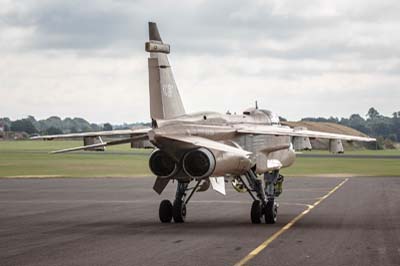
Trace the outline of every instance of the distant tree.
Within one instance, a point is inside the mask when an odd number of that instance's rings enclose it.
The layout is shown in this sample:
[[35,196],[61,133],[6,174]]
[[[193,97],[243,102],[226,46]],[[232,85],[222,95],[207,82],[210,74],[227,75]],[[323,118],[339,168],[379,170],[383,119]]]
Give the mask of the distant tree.
[[11,120],[7,117],[3,117],[5,118],[0,118],[0,124],[3,124],[4,128],[5,131],[9,131],[11,126]]
[[385,140],[382,136],[378,136],[376,139],[376,149],[380,150],[384,149]]
[[352,114],[349,119],[351,121],[355,123],[356,123],[360,124],[365,123],[365,119],[364,119],[358,114]]
[[332,117],[328,118],[326,118],[320,117],[316,118],[308,117],[301,119],[301,121],[320,122],[326,122],[335,123],[339,123],[339,119],[335,117],[330,116]]
[[286,122],[288,120],[286,118],[279,116],[279,120],[282,122]]
[[394,133],[392,133],[388,135],[388,139],[392,141],[393,142],[397,142],[397,135]]
[[394,135],[396,135],[397,142],[398,141],[400,141],[400,111],[393,113],[392,124],[392,131]]
[[51,127],[47,125],[46,120],[39,120],[38,123],[39,127],[38,125],[38,130],[41,132],[45,133],[46,129],[46,128]]
[[367,117],[370,119],[375,119],[379,117],[380,115],[378,111],[373,107],[372,107],[368,110]]
[[34,116],[28,115],[28,117],[26,119],[30,120],[32,123],[36,122],[36,120]]
[[89,122],[86,120],[82,118],[73,118],[73,121],[76,126],[77,130],[81,132],[93,131],[92,130],[92,129]]
[[27,115],[29,116],[25,119],[27,119],[32,122],[32,123],[34,126],[38,131],[41,131],[46,128],[42,128],[40,123],[38,123],[40,122],[36,120],[34,116],[30,115]]
[[55,127],[51,127],[47,129],[46,132],[47,135],[54,135],[61,134],[64,132],[60,129]]
[[65,132],[71,132],[72,134],[72,128],[75,128],[75,131],[77,127],[76,126],[74,122],[70,117],[66,117],[66,118],[62,120],[62,130]]
[[102,130],[102,127],[94,123],[91,123],[90,126],[91,126],[91,130],[94,131],[98,131]]
[[61,129],[62,129],[62,125],[63,123],[60,117],[56,116],[52,116],[50,117],[45,120],[46,122],[46,126],[49,127],[55,127]]
[[113,130],[113,126],[109,123],[105,123],[103,126],[103,130],[105,131],[109,131]]
[[340,124],[345,125],[358,130],[366,134],[369,134],[370,132],[371,131],[367,128],[365,119],[363,118],[358,114],[352,114],[349,119],[342,118],[340,122]]
[[30,120],[26,119],[22,119],[20,120],[12,121],[10,129],[11,131],[20,132],[25,132],[29,134],[33,134],[38,132],[37,128],[36,128]]

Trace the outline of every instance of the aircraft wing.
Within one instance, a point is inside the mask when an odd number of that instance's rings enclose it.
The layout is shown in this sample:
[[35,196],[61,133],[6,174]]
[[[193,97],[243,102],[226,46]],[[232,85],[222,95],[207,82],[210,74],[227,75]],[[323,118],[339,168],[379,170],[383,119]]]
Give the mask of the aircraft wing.
[[291,136],[304,137],[324,139],[337,139],[349,141],[373,142],[377,140],[374,138],[358,136],[340,134],[315,131],[304,129],[295,129],[287,127],[278,126],[256,125],[250,126],[241,126],[237,127],[237,133],[249,134],[272,135]]
[[[35,140],[39,139],[48,140],[70,138],[83,138],[84,145],[76,147],[59,150],[50,153],[64,153],[81,150],[92,151],[104,151],[106,146],[118,145],[128,143],[133,143],[144,140],[148,139],[147,133],[152,129],[150,128],[142,128],[140,129],[131,129],[121,130],[103,131],[93,132],[75,133],[67,134],[51,135],[47,135],[31,137],[31,139]],[[124,135],[129,137],[112,141],[103,142],[101,137],[108,136],[122,136]]]
[[68,138],[89,137],[94,137],[111,136],[126,135],[130,135],[132,136],[146,134],[149,130],[150,132],[151,128],[142,128],[138,129],[126,129],[122,130],[100,131],[95,132],[73,133],[67,134],[49,135],[45,135],[32,137],[30,138],[34,140],[39,139],[49,140],[56,139]]
[[64,149],[50,152],[50,153],[54,154],[65,153],[74,151],[85,150],[92,150],[100,148],[103,148],[107,146],[119,145],[122,144],[131,143],[134,141],[142,140],[147,139],[147,135],[139,135],[137,136],[132,137],[125,139],[120,139],[112,141],[95,143],[71,148]]

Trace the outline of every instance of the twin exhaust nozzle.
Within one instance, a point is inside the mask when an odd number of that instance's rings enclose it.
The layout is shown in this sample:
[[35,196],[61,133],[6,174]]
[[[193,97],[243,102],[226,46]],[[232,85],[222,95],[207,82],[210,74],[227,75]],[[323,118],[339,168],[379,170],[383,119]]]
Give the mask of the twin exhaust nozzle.
[[157,176],[163,178],[170,178],[176,176],[182,170],[184,174],[192,178],[200,179],[208,177],[212,175],[215,169],[216,165],[216,161],[214,156],[210,150],[203,148],[199,148],[187,152],[183,157],[181,163],[176,163],[168,154],[161,150],[157,150],[152,153],[149,159],[149,166],[151,171]]

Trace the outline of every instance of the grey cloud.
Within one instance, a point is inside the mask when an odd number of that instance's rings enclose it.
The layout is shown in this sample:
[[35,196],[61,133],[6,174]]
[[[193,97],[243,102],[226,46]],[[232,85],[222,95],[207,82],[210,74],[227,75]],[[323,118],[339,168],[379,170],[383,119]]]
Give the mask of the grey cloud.
[[240,17],[240,11],[251,5],[242,1],[207,1],[195,6],[182,5],[176,8],[173,4],[169,6],[162,6],[152,1],[139,1],[135,2],[121,1],[114,2],[106,1],[89,2],[73,1],[64,2],[57,1],[33,4],[30,10],[26,14],[12,13],[5,18],[9,24],[24,26],[28,23],[36,26],[36,33],[31,44],[31,48],[44,49],[98,49],[110,47],[115,44],[130,47],[134,41],[142,41],[146,35],[146,21],[151,20],[157,20],[169,40],[173,40],[181,51],[196,51],[202,53],[220,54],[224,51],[229,53],[232,42],[244,43],[255,42],[264,38],[283,40],[301,34],[302,30],[333,24],[332,20],[326,18],[306,19],[294,16],[279,16],[271,14],[271,9],[266,6],[253,10],[247,18]]
[[[157,21],[163,39],[171,45],[173,59],[182,59],[186,64],[175,62],[174,67],[186,68],[189,64],[205,63],[204,58],[211,58],[206,63],[212,64],[213,59],[224,68],[219,72],[228,75],[217,80],[222,84],[224,78],[241,78],[246,86],[259,86],[255,80],[279,80],[279,85],[302,83],[304,89],[317,86],[309,80],[325,81],[333,87],[341,82],[342,73],[358,78],[356,86],[365,90],[364,94],[373,95],[376,88],[389,91],[397,82],[386,84],[387,80],[395,80],[400,70],[399,26],[400,22],[398,1],[378,1],[361,0],[357,3],[346,2],[343,9],[326,16],[317,13],[319,1],[302,1],[299,10],[292,6],[288,12],[275,12],[277,1],[163,1],[97,0],[91,1],[63,0],[15,0],[16,6],[6,11],[0,10],[0,41],[7,44],[7,29],[33,29],[13,48],[0,46],[0,55],[6,55],[10,62],[14,52],[22,62],[14,65],[17,77],[25,74],[24,53],[42,59],[25,62],[43,64],[43,72],[53,64],[57,65],[66,62],[78,63],[82,60],[88,59],[92,63],[84,66],[93,72],[96,67],[111,61],[104,60],[105,56],[125,59],[124,64],[143,64],[143,68],[132,74],[132,80],[140,82],[135,88],[134,95],[142,95],[146,86],[144,42],[147,38],[147,21]],[[190,87],[199,80],[211,80],[218,78],[206,65],[190,65],[194,69],[205,69],[197,72],[176,73],[178,80]],[[53,73],[58,83],[75,88],[85,77],[76,78],[75,83],[61,73]],[[248,60],[279,61],[280,66],[262,66],[249,71]],[[38,81],[39,77],[32,75],[29,87],[41,87],[43,92],[51,89],[47,81]],[[16,83],[17,79],[7,74],[9,64],[5,64],[3,59],[3,83]],[[104,79],[105,74],[101,73],[91,81],[85,81],[93,87],[93,94],[97,93],[95,81]],[[346,100],[351,101],[359,97],[355,89],[350,89],[346,94]],[[377,85],[373,88],[363,80],[363,76],[372,78]],[[231,89],[235,96],[243,90],[232,82]],[[324,92],[314,96],[313,101],[326,101]],[[382,93],[382,97],[392,104],[393,98],[387,93]],[[317,11],[308,14],[301,9],[302,4],[306,10],[310,6]],[[17,38],[25,32],[11,32],[10,38]],[[141,113],[145,107],[132,107],[132,112]],[[298,91],[299,102],[308,99],[306,95],[301,99],[303,91]],[[130,78],[131,72],[119,86],[123,88]],[[238,105],[242,99],[232,98],[232,105]],[[70,61],[56,61],[61,57],[74,59]],[[112,90],[117,86],[111,81],[107,86]],[[14,85],[23,91],[26,84]],[[325,112],[335,113],[336,105]],[[359,112],[350,104],[350,112]],[[116,112],[115,117],[126,114]],[[204,87],[205,94],[211,89]],[[66,96],[72,103],[76,100]],[[234,58],[239,59],[236,66]],[[339,92],[335,97],[340,100]],[[276,109],[281,106],[276,102]],[[328,79],[323,76],[330,74]]]
[[[35,27],[35,31],[29,42],[25,42],[25,49],[56,50],[71,50],[84,55],[107,49],[112,51],[115,56],[135,52],[142,52],[144,42],[147,37],[146,24],[148,20],[158,21],[162,37],[172,45],[172,51],[179,51],[181,55],[190,54],[234,55],[250,57],[266,57],[292,60],[307,59],[330,60],[342,55],[349,55],[356,58],[388,58],[400,56],[400,50],[396,44],[354,44],[340,36],[342,28],[351,27],[351,21],[377,17],[382,21],[384,12],[398,9],[400,5],[390,4],[377,8],[377,12],[363,6],[336,16],[324,16],[278,15],[273,13],[274,5],[272,1],[261,3],[251,3],[237,0],[233,1],[203,1],[197,4],[192,4],[174,2],[140,1],[94,1],[88,2],[76,1],[47,1],[39,2],[26,0],[24,4],[23,12],[16,10],[1,17],[2,24],[24,27],[31,24]],[[265,48],[258,44],[262,41],[275,41],[284,45],[302,39],[307,40],[293,47],[282,49]],[[356,34],[348,38],[358,38]],[[367,21],[366,28],[372,22]]]

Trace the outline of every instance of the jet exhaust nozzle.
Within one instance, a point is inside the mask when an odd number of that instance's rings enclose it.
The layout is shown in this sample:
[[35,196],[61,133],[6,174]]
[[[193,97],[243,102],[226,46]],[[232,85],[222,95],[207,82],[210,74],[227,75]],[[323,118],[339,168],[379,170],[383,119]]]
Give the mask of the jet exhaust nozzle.
[[168,154],[163,151],[159,150],[155,150],[150,156],[149,161],[149,167],[153,174],[161,178],[168,178],[172,177],[177,174],[178,170],[178,167],[175,161]]
[[184,171],[189,177],[197,179],[201,179],[213,176],[238,175],[244,174],[246,172],[251,168],[252,164],[250,159],[245,156],[238,154],[226,152],[211,151],[205,148],[200,148],[190,151],[184,155],[182,162]]
[[183,160],[183,169],[186,174],[190,177],[197,179],[207,178],[212,175],[215,169],[216,165],[216,160],[212,152],[205,148],[200,148],[188,152],[184,155]]

